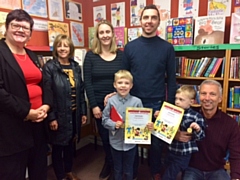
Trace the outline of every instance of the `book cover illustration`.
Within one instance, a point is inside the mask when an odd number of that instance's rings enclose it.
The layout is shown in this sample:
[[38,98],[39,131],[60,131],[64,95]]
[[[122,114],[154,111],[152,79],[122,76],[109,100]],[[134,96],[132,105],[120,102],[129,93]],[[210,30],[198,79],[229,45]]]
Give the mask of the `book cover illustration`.
[[127,28],[123,27],[115,27],[114,30],[116,41],[118,49],[119,48],[124,48],[124,45],[125,47],[127,37],[126,36],[126,32]]
[[223,44],[224,40],[225,24],[225,16],[204,16],[200,17],[197,17],[195,20],[194,42],[195,45],[202,44]]
[[168,20],[167,23],[167,41],[172,44],[175,45],[192,45],[193,41],[193,18],[191,17],[184,17],[182,18],[173,18]]
[[240,44],[240,14],[234,13],[233,12],[231,18],[230,33],[230,38],[229,43],[232,44]]
[[115,27],[121,27],[125,26],[125,2],[120,2],[118,3],[112,3],[111,6],[111,22],[114,28]]
[[217,15],[230,16],[231,14],[231,8],[232,0],[208,0],[208,8],[207,12],[208,14],[206,15],[211,16],[219,16]]
[[138,108],[128,107],[126,110],[125,130],[124,141],[125,143],[136,144],[151,144],[151,131],[148,130],[147,125],[150,121],[151,123],[152,115],[152,109],[150,108]]
[[88,27],[88,40],[89,48],[90,50],[92,48],[92,44],[94,39],[94,36],[96,28],[94,27]]
[[64,34],[69,36],[69,28],[68,23],[64,23],[58,22],[48,21],[48,34],[49,42],[49,46],[53,46],[54,41],[57,35],[60,34]]
[[138,27],[134,28],[130,28],[126,29],[128,30],[128,36],[127,34],[128,42],[129,42],[141,36],[142,34],[142,28],[141,27]]
[[152,132],[153,135],[170,144],[174,138],[177,131],[180,125],[184,112],[185,111],[181,108],[166,102],[164,102],[160,110],[160,112],[154,124],[154,129]]
[[192,18],[198,17],[199,9],[199,0],[179,0],[178,15],[178,17],[194,17]]

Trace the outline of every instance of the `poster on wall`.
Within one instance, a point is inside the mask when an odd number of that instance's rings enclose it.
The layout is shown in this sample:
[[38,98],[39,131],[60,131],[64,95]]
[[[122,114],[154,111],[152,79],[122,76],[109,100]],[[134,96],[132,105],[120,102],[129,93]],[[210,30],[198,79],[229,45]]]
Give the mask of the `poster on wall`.
[[11,9],[21,9],[21,0],[0,0],[1,8],[13,10]]
[[53,46],[53,43],[55,39],[58,34],[64,34],[69,36],[69,28],[68,23],[56,22],[52,21],[48,21],[48,34],[49,42],[49,46]]
[[4,37],[4,34],[6,30],[5,25],[6,18],[8,13],[6,12],[0,12],[0,39]]
[[179,0],[178,15],[178,17],[191,17],[195,18],[198,17],[199,9],[199,0]]
[[56,0],[48,0],[48,7],[49,19],[54,20],[63,21],[63,6],[62,1]]
[[240,6],[240,0],[235,0],[235,6]]
[[141,13],[143,9],[146,5],[146,0],[130,0],[130,25],[133,26],[139,26],[140,24],[140,19]]
[[84,45],[84,28],[83,23],[79,23],[71,21],[70,24],[71,34],[71,38],[75,47],[77,46],[78,47],[83,47]]
[[101,22],[101,21],[106,19],[106,7],[104,4],[103,6],[99,6],[93,7],[93,18],[94,26],[98,25],[96,24],[100,22]]
[[29,0],[22,0],[22,5],[23,9],[31,15],[46,18],[48,17],[47,10],[46,0],[33,0],[35,1]]
[[125,2],[120,2],[118,3],[112,3],[111,6],[111,22],[114,28],[115,27],[120,27],[125,26]]
[[82,21],[82,5],[81,3],[73,2],[75,1],[65,0],[65,4],[64,2],[65,8],[65,18],[68,19],[80,21]]
[[153,5],[154,3],[157,7],[159,11],[161,21],[165,21],[169,19],[170,19],[171,13],[171,0],[164,0],[166,1],[158,0],[153,0]]
[[208,11],[207,9],[208,16],[214,16],[219,15],[230,16],[231,14],[231,6],[232,0],[208,0]]

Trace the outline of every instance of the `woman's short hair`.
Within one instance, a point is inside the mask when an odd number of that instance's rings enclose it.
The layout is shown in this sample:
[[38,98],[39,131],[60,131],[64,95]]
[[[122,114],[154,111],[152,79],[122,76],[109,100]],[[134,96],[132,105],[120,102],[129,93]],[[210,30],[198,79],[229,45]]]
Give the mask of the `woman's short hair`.
[[69,36],[62,34],[58,34],[60,35],[57,35],[54,41],[53,46],[53,50],[52,54],[54,58],[57,58],[58,56],[57,48],[60,43],[64,42],[68,43],[67,44],[70,48],[70,52],[68,58],[70,58],[74,56],[74,45],[72,41],[69,37]]
[[92,46],[92,49],[93,53],[97,54],[101,54],[102,52],[101,43],[98,36],[98,32],[100,25],[105,24],[109,26],[111,28],[113,36],[112,35],[112,39],[110,47],[110,51],[111,53],[115,53],[117,50],[116,40],[113,26],[110,22],[106,20],[103,20],[99,22],[96,26],[95,31],[94,38]]
[[7,18],[6,16],[6,20],[5,25],[7,30],[9,26],[10,23],[12,23],[10,22],[14,20],[19,21],[25,21],[29,23],[30,23],[30,30],[32,33],[32,27],[33,29],[34,22],[31,16],[25,11],[21,9],[16,9],[8,13]]

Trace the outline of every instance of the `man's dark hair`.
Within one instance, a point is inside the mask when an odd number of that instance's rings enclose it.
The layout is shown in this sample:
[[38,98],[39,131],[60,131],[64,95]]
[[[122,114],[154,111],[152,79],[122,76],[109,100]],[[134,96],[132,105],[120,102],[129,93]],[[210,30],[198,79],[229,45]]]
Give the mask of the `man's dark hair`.
[[141,13],[140,20],[142,19],[143,14],[145,10],[150,9],[155,9],[157,12],[157,14],[160,21],[160,16],[158,8],[157,9],[156,5],[152,4],[150,5],[146,5],[142,11]]

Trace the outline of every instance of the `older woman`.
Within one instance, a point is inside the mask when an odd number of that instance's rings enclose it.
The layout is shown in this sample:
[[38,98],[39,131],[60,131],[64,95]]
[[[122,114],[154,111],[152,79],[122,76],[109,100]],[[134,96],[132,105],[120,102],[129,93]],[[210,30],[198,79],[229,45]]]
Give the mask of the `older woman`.
[[[104,97],[114,91],[113,83],[114,79],[114,74],[121,68],[122,62],[122,51],[118,50],[116,44],[114,30],[112,24],[105,20],[97,24],[92,47],[92,50],[87,53],[85,58],[83,67],[84,73],[84,79],[86,90],[87,95],[94,118],[95,118],[99,134],[102,140],[105,153],[106,156],[104,165],[100,173],[99,178],[103,179],[108,176],[109,180],[113,179],[113,162],[110,149],[108,130],[103,127],[102,122],[102,112],[104,108]],[[112,172],[110,176],[109,175]]]
[[[37,56],[31,51],[24,47],[31,37],[33,24],[34,24],[33,19],[24,10],[19,9],[11,11],[7,16],[6,21],[6,29],[5,38],[0,40],[0,148],[0,180],[8,180],[12,179],[21,180],[25,179],[26,166],[28,169],[29,179],[36,180],[42,180],[47,179],[47,143],[45,131],[45,126],[43,121],[46,117],[51,104],[51,93],[48,89],[49,85],[42,81],[42,75]],[[42,87],[45,87],[44,91]]]
[[74,46],[72,40],[68,36],[60,34],[56,38],[53,45],[53,53],[54,59],[49,61],[45,64],[43,69],[44,79],[50,83],[51,89],[53,93],[53,100],[54,104],[48,118],[51,131],[50,132],[50,139],[52,146],[52,158],[53,166],[57,180],[67,179],[70,180],[80,180],[76,175],[72,173],[73,159],[74,155],[74,151],[76,139],[80,140],[80,136],[81,124],[85,123],[87,118],[86,115],[86,106],[84,92],[84,87],[81,76],[81,69],[78,63],[72,59],[74,52]]

